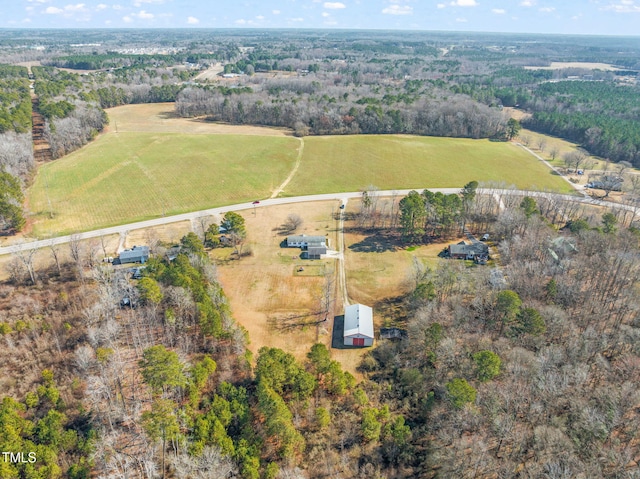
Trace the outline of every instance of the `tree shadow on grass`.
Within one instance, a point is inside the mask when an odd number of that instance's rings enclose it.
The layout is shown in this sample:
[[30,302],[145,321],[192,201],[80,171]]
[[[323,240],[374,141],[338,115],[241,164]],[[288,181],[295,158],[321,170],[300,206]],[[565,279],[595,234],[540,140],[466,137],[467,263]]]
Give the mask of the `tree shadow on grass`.
[[159,118],[164,120],[171,119],[181,118],[179,114],[178,113],[174,111],[169,110],[159,113],[158,116]]
[[290,332],[312,326],[316,326],[327,322],[326,317],[322,315],[322,312],[310,312],[312,313],[299,314],[295,314],[284,316],[269,316],[267,322],[270,328],[279,332]]
[[353,244],[348,247],[351,251],[362,253],[385,252],[395,252],[401,248],[397,235],[391,234],[387,234],[383,232],[374,232],[359,242]]

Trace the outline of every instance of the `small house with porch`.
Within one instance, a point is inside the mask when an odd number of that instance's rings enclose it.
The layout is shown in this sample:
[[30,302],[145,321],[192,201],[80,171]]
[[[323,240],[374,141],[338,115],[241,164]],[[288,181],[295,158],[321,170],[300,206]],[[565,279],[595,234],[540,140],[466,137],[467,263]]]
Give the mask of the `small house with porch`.
[[344,331],[343,335],[344,341],[344,345],[349,346],[357,346],[364,347],[373,345],[374,335],[373,315],[371,307],[360,304],[354,304],[345,308],[344,321]]

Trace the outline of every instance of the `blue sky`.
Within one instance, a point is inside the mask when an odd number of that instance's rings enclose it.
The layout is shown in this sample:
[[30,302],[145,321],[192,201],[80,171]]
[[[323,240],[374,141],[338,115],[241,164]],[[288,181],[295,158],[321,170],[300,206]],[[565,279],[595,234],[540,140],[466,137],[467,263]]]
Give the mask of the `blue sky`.
[[0,5],[0,27],[57,28],[149,28],[183,27],[206,28],[335,28],[482,31],[585,34],[622,35],[640,35],[640,0],[361,0],[324,1],[320,0],[57,0],[1,0]]

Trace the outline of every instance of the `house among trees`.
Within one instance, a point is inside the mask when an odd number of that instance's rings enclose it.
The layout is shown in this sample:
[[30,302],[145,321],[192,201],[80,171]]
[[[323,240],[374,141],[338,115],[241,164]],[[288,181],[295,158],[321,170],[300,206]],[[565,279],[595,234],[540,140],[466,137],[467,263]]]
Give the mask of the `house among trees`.
[[344,345],[349,346],[372,346],[374,338],[374,330],[372,308],[368,306],[360,304],[355,304],[345,308],[344,321]]
[[120,254],[118,259],[114,263],[124,264],[129,263],[145,263],[149,258],[149,246],[133,246],[133,248],[124,250]]
[[327,252],[327,240],[325,236],[309,236],[302,234],[304,235],[291,235],[287,237],[287,247],[299,247],[302,249],[302,253],[301,257],[304,259],[321,259],[321,255],[325,255]]
[[486,264],[486,262],[489,258],[489,249],[486,244],[478,241],[468,244],[462,241],[454,245],[449,245],[448,249],[449,257],[453,259],[472,260],[477,263],[482,264]]

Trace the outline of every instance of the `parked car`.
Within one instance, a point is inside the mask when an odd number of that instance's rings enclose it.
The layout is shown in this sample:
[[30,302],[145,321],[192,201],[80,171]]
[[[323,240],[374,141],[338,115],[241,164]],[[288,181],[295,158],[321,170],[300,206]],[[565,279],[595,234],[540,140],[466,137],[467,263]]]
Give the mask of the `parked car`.
[[256,200],[251,203],[254,205],[256,205],[260,203],[260,201],[258,200]]
[[487,241],[489,238],[489,234],[488,233],[484,234],[481,238],[481,241]]

